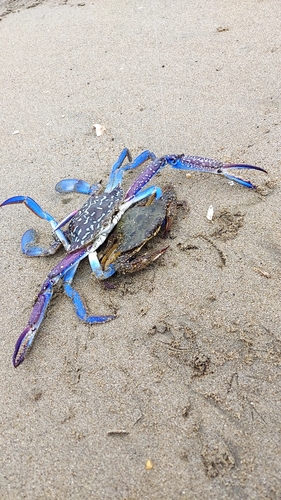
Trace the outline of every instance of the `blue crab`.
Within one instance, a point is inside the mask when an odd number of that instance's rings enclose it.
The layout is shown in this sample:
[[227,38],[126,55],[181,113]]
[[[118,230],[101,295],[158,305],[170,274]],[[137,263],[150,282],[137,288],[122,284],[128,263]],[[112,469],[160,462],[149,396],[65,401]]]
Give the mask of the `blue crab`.
[[[61,193],[72,192],[82,193],[90,196],[80,209],[70,214],[59,223],[47,212],[42,209],[32,198],[24,196],[15,196],[4,201],[0,206],[23,203],[40,218],[50,223],[53,231],[54,241],[47,249],[36,245],[36,233],[32,228],[23,235],[21,247],[24,254],[31,257],[53,255],[62,245],[68,253],[48,274],[39,292],[27,324],[16,343],[13,358],[13,363],[16,368],[24,359],[44,318],[48,306],[53,294],[53,287],[62,279],[65,293],[73,302],[77,316],[83,321],[89,324],[102,323],[115,319],[115,315],[101,316],[93,316],[88,314],[81,298],[77,291],[71,285],[80,262],[88,256],[92,271],[98,279],[106,279],[113,275],[120,268],[120,261],[107,263],[104,269],[99,260],[97,252],[106,240],[111,232],[128,209],[137,203],[154,195],[156,200],[161,198],[162,192],[158,186],[145,187],[154,175],[167,165],[180,170],[193,170],[219,174],[252,189],[256,187],[249,181],[245,181],[228,173],[227,169],[238,168],[253,169],[266,172],[263,168],[247,165],[226,165],[215,160],[195,156],[175,155],[168,155],[157,159],[151,151],[144,151],[132,162],[129,150],[125,148],[112,168],[105,190],[100,194],[100,184],[91,185],[80,179],[66,179],[59,182],[56,186],[56,190]],[[125,195],[121,186],[123,178],[125,172],[136,168],[148,160],[152,160],[133,183]],[[66,231],[61,230],[63,226],[67,226]],[[129,162],[124,165],[126,157]],[[142,239],[147,240],[146,233]]]

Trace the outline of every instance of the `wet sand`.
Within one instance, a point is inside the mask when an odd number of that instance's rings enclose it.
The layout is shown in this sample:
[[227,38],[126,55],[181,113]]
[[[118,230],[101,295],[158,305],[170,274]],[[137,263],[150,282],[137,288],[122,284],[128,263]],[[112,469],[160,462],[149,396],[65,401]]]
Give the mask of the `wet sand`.
[[[146,148],[160,156],[171,153],[195,154],[233,163],[247,163],[264,167],[269,175],[243,170],[239,175],[257,184],[258,190],[248,190],[219,176],[195,173],[189,176],[167,167],[152,181],[161,187],[170,182],[187,207],[179,207],[168,241],[169,249],[157,262],[139,273],[110,278],[110,288],[93,278],[87,261],[81,264],[74,282],[92,314],[117,314],[117,319],[104,325],[86,326],[76,317],[71,303],[59,287],[26,361],[15,371],[11,362],[15,341],[27,322],[32,304],[47,273],[64,254],[33,260],[20,254],[20,237],[31,226],[40,232],[42,243],[51,240],[51,228],[21,205],[1,208],[1,310],[1,410],[0,499],[95,499],[102,500],[281,499],[280,387],[280,139],[281,135],[280,80],[281,33],[280,1],[196,2],[100,1],[66,2],[0,2],[1,168],[0,200],[19,194],[31,196],[59,220],[84,202],[83,194],[60,196],[53,188],[61,178],[76,177],[105,185],[110,169],[123,147],[128,147],[134,157]],[[98,138],[92,125],[101,123],[107,131]],[[147,247],[163,248],[163,240],[157,236]],[[214,219],[209,222],[206,216],[209,205],[214,207]],[[124,185],[129,186],[137,172],[126,174]]]

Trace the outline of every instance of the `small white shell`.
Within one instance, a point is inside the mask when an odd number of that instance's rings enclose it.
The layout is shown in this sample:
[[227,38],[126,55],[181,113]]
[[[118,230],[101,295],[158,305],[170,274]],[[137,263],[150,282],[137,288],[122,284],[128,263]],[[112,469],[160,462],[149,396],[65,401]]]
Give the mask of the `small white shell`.
[[209,221],[212,221],[213,217],[214,210],[212,205],[210,205],[208,209],[207,214],[206,216]]
[[99,124],[93,124],[93,128],[95,128],[96,132],[96,136],[98,136],[98,137],[102,135],[103,135],[103,134],[106,130],[107,129],[103,126]]

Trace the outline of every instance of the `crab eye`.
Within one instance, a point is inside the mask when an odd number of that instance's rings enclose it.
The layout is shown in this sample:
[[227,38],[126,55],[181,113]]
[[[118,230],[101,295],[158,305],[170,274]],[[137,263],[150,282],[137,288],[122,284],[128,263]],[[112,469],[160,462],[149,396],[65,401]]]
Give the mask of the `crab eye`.
[[219,174],[223,173],[222,169],[220,168],[218,168],[217,171],[218,175]]

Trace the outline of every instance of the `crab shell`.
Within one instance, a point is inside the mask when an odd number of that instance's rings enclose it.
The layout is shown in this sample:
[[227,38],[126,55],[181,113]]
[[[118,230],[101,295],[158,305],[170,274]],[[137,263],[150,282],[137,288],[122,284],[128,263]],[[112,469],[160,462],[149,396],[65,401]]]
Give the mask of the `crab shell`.
[[88,199],[78,211],[76,215],[71,220],[69,224],[69,236],[71,243],[69,252],[72,252],[95,242],[95,238],[99,236],[102,231],[110,222],[118,211],[123,197],[123,191],[121,187],[117,186],[109,193],[105,192],[97,195],[95,194],[89,197]]
[[[176,194],[173,188],[169,186],[165,189],[161,198],[149,200],[147,205],[137,204],[129,209],[122,217],[109,239],[105,249],[103,250],[102,265],[106,268],[113,262],[116,270],[124,272],[123,263],[127,261],[138,253],[145,243],[155,236],[160,230],[162,226],[167,224],[167,220],[172,216],[177,202]],[[172,210],[169,209],[172,205]]]

